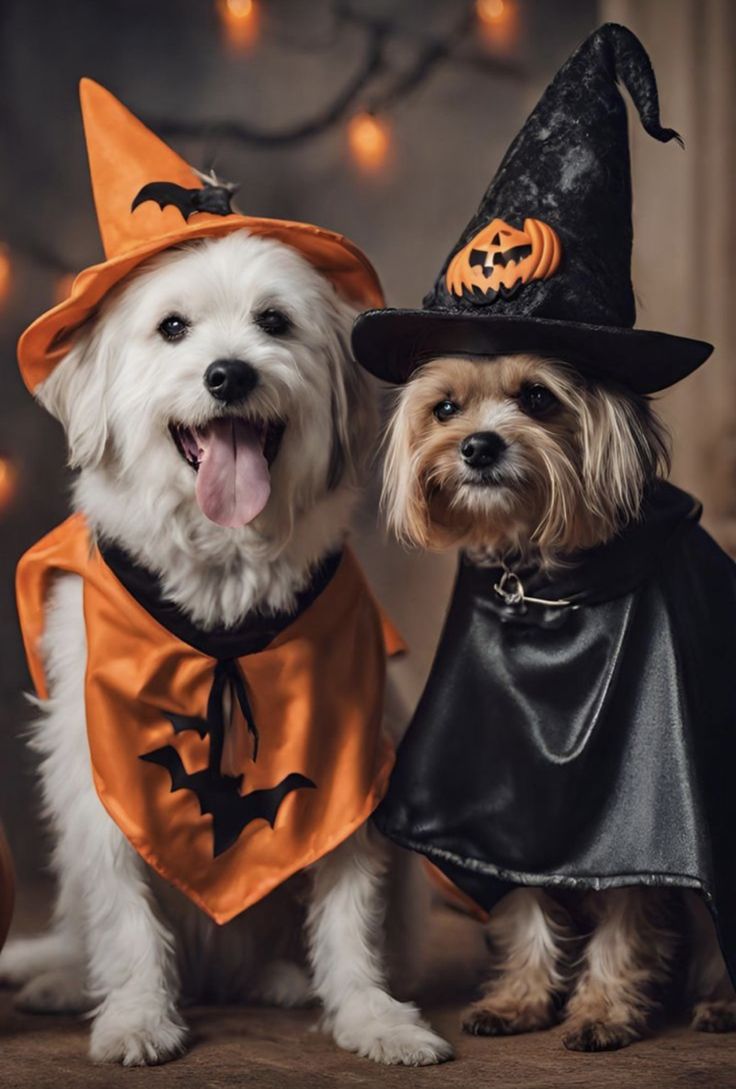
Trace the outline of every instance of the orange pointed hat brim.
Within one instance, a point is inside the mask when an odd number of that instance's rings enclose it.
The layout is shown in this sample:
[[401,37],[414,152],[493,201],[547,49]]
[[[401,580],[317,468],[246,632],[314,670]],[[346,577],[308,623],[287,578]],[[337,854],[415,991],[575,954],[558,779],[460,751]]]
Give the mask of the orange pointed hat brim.
[[196,211],[187,219],[174,204],[161,208],[155,200],[148,200],[132,209],[133,202],[145,184],[167,182],[191,190],[205,188],[199,176],[106,90],[89,79],[80,83],[80,97],[96,208],[106,260],[85,269],[75,278],[69,298],[36,319],[21,335],[18,345],[18,360],[23,380],[31,392],[46,379],[72,346],[74,332],[92,316],[109,291],[148,258],[170,248],[195,239],[221,236],[240,230],[275,239],[297,250],[349,300],[362,308],[383,306],[383,295],[376,272],[363,252],[343,235],[306,223],[248,216],[232,212],[222,215]]
[[[57,306],[41,315],[22,334],[18,343],[18,362],[24,382],[31,392],[46,379],[71,348],[75,331],[92,316],[107,293],[146,259],[166,249],[197,238],[216,237],[244,229],[254,234],[273,238],[296,249],[319,271],[329,279],[343,296],[361,307],[380,307],[385,304],[377,275],[365,255],[344,236],[310,224],[282,220],[235,215],[217,222],[198,223],[193,219],[189,227],[184,226],[143,246],[138,250],[84,269],[74,280],[70,296]],[[198,214],[197,218],[212,220],[213,216]]]

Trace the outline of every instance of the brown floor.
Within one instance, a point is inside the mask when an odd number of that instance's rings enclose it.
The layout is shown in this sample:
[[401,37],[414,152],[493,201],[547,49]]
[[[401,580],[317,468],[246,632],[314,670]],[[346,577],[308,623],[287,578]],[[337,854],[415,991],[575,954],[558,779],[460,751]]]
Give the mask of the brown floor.
[[9,994],[0,993],[0,1088],[9,1089],[85,1089],[89,1087],[148,1089],[230,1089],[234,1086],[262,1089],[318,1089],[371,1086],[408,1089],[469,1089],[579,1089],[736,1089],[736,1036],[713,1036],[693,1033],[684,1027],[671,1027],[653,1039],[616,1053],[589,1055],[568,1052],[561,1046],[559,1029],[515,1038],[493,1039],[470,1038],[459,1032],[459,1012],[482,968],[483,948],[478,925],[444,909],[435,912],[428,946],[433,952],[424,1005],[432,1024],[456,1044],[457,1060],[439,1067],[418,1069],[380,1067],[337,1050],[330,1040],[314,1030],[315,1010],[291,1012],[259,1008],[237,1009],[200,1008],[186,1011],[191,1028],[191,1049],[185,1057],[163,1067],[127,1070],[91,1065],[86,1057],[87,1025],[69,1017],[22,1015],[13,1010]]

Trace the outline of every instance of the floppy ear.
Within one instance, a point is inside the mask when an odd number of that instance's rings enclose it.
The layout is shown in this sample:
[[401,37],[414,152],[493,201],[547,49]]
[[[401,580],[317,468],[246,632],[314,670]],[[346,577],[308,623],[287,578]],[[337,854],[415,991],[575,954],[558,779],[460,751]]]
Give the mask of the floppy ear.
[[428,547],[430,523],[427,502],[421,477],[420,455],[416,447],[416,437],[413,425],[413,409],[410,383],[399,390],[397,401],[385,435],[385,450],[382,501],[389,527],[403,544]]
[[69,352],[37,390],[36,395],[41,404],[62,423],[66,433],[69,454],[68,461],[71,468],[93,468],[101,462],[105,452],[108,436],[106,392],[110,350],[105,347],[103,334],[99,326],[89,325],[82,328]]
[[638,517],[645,486],[659,473],[666,475],[669,470],[670,457],[667,431],[644,398],[601,387],[591,387],[581,416],[582,432],[582,480],[585,499],[589,509],[602,518],[612,532],[628,521]]
[[334,317],[331,334],[327,338],[327,354],[331,377],[331,444],[327,475],[327,490],[333,490],[345,477],[357,484],[365,470],[369,453],[373,450],[377,429],[376,397],[366,374],[353,358],[350,345],[350,333],[357,311],[337,296],[334,301]]

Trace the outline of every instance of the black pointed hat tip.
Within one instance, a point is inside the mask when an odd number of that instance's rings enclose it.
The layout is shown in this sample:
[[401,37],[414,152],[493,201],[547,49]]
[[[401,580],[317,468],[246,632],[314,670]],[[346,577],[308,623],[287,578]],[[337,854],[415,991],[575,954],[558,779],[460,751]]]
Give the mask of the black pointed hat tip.
[[658,89],[654,72],[648,54],[635,34],[626,27],[615,23],[606,23],[591,34],[582,48],[597,52],[610,71],[613,79],[625,85],[636,107],[643,127],[650,136],[661,142],[668,142],[674,139],[682,148],[685,144],[676,129],[662,127],[660,122]]

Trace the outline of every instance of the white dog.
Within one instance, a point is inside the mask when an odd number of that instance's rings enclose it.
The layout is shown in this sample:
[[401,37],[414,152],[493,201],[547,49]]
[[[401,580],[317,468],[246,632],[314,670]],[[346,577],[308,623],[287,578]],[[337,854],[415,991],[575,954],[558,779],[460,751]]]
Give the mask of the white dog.
[[[294,249],[240,232],[216,240],[200,241],[156,256],[108,296],[94,321],[79,332],[72,350],[40,388],[39,399],[65,425],[72,466],[79,468],[74,502],[98,536],[117,545],[159,578],[166,595],[204,628],[235,625],[251,610],[289,609],[315,563],[340,546],[348,524],[362,456],[370,448],[373,421],[370,396],[347,348],[353,310]],[[129,1065],[162,1062],[183,1051],[187,1032],[177,1007],[181,999],[258,1000],[287,1006],[306,1003],[314,992],[324,1005],[326,1022],[339,1046],[384,1063],[431,1064],[449,1057],[452,1049],[423,1023],[416,1008],[390,997],[382,952],[387,858],[383,844],[365,827],[313,867],[305,919],[311,977],[300,964],[296,922],[300,908],[291,883],[220,928],[148,868],[105,811],[93,786],[85,724],[84,683],[86,653],[81,581],[72,575],[57,580],[49,603],[44,636],[44,661],[51,697],[40,703],[31,743],[41,757],[42,797],[55,834],[54,865],[60,887],[52,929],[42,937],[10,943],[0,959],[0,977],[22,987],[18,1004],[31,1009],[77,1010],[94,1006],[90,1057]],[[248,458],[233,503],[249,509],[224,509],[211,473],[197,475],[192,464],[215,420],[235,416],[263,443],[265,458]],[[249,388],[232,403],[217,396],[217,382],[235,380]],[[241,361],[235,376],[211,374],[211,363]]]

